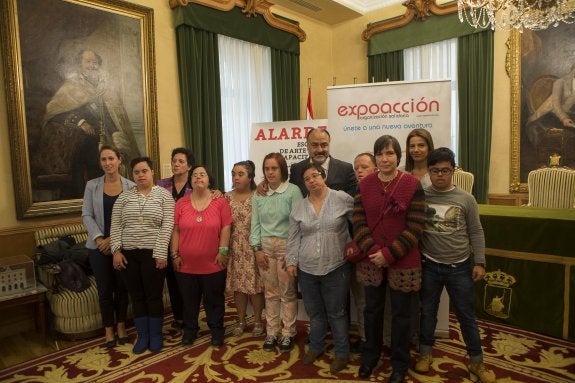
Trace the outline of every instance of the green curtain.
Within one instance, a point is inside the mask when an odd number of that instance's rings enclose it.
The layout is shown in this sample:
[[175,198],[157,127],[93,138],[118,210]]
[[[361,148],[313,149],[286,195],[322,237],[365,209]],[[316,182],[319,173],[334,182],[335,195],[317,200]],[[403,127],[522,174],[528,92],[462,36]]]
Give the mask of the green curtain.
[[198,29],[185,25],[180,25],[176,30],[181,96],[186,144],[193,152],[198,163],[207,164],[213,174],[216,183],[214,187],[223,190],[224,184],[220,85],[218,54],[217,34]]
[[404,71],[403,50],[395,51],[368,56],[368,82],[400,81],[404,80]]
[[458,77],[459,117],[459,149],[458,158],[459,166],[475,175],[474,194],[479,203],[486,203],[489,183],[489,169],[492,131],[493,89],[493,58],[494,52],[493,31],[487,30],[482,32],[463,36],[458,38]]
[[300,81],[299,60],[299,54],[294,53],[272,48],[271,53],[272,89],[273,121],[281,121],[298,120],[300,117],[300,98],[299,85]]

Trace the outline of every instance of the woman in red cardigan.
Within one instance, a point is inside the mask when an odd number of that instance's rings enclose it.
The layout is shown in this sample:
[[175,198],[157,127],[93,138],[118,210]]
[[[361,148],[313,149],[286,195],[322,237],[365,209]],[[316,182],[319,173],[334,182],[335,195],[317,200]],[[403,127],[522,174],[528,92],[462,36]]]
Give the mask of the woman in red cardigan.
[[362,349],[359,378],[368,378],[381,357],[383,338],[383,322],[385,302],[385,279],[390,288],[392,315],[392,349],[391,362],[392,368],[391,383],[403,382],[408,369],[410,357],[409,347],[410,308],[412,296],[420,290],[421,267],[418,243],[423,231],[425,220],[425,196],[418,179],[397,169],[401,156],[401,148],[396,138],[386,135],[377,139],[373,146],[379,172],[366,176],[359,185],[360,193],[356,196],[353,216],[354,240],[368,256],[357,265],[358,280],[364,285],[366,302],[365,313],[365,329],[366,341]]

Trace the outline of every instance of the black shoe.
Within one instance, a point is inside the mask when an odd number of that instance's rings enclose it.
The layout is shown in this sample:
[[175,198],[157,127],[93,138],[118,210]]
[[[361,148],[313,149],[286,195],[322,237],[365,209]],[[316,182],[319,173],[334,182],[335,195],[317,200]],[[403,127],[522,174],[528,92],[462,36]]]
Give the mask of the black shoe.
[[396,372],[392,372],[389,382],[390,383],[400,383],[404,382],[405,377],[405,373]]
[[270,351],[270,352],[275,350],[275,346],[277,342],[277,337],[273,335],[270,335],[266,336],[263,346],[263,349],[266,351]]
[[130,342],[130,339],[128,335],[124,336],[126,337],[118,337],[118,342],[121,346],[122,345],[126,344]]
[[197,333],[193,332],[188,333],[184,332],[181,343],[182,346],[189,346],[193,344],[197,337]]
[[223,345],[224,344],[224,340],[222,338],[216,337],[211,339],[211,345],[214,347],[219,347]]
[[372,373],[373,367],[372,367],[365,365],[362,364],[359,369],[358,373],[358,377],[363,379],[368,378],[370,377]]
[[113,340],[107,341],[105,343],[105,347],[108,349],[114,348],[116,345],[116,339],[114,338]]
[[293,349],[295,342],[295,338],[293,337],[287,336],[283,336],[279,342],[279,351],[282,352],[289,352]]
[[182,330],[184,328],[184,324],[182,320],[182,322],[175,320],[171,323],[171,327],[174,329],[178,330]]

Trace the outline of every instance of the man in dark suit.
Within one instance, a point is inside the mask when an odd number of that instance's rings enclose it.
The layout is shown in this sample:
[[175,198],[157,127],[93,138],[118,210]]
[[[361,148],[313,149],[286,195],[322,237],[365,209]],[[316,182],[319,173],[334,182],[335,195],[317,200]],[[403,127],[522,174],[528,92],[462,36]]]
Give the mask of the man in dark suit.
[[290,177],[289,181],[299,187],[304,197],[307,196],[308,192],[302,178],[302,171],[306,164],[313,162],[322,166],[327,174],[326,183],[329,188],[336,190],[342,190],[354,197],[357,187],[357,183],[352,164],[331,157],[329,153],[330,135],[327,130],[319,128],[315,128],[310,130],[307,136],[307,147],[309,158],[297,163],[292,164],[290,170]]

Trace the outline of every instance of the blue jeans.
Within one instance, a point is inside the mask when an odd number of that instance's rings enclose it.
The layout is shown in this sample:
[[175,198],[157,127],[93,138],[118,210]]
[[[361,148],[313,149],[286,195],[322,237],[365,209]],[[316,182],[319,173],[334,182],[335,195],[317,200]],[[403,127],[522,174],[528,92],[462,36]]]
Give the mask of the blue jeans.
[[323,352],[325,339],[329,323],[333,335],[334,353],[336,357],[347,359],[349,355],[348,328],[348,314],[347,307],[351,270],[351,264],[346,263],[325,275],[320,276],[314,275],[298,270],[298,277],[305,308],[310,319],[309,350],[319,353]]
[[[394,372],[405,374],[409,368],[410,358],[409,347],[411,315],[411,304],[418,292],[404,292],[397,290],[390,289],[390,294],[392,314],[391,339],[391,365]],[[364,286],[366,303],[364,315],[366,341],[362,346],[361,364],[369,367],[374,368],[378,362],[382,352],[383,340],[383,327],[386,291],[386,284],[384,282],[379,286]]]
[[421,308],[420,354],[430,354],[435,341],[434,334],[436,326],[438,309],[441,295],[444,285],[448,293],[452,307],[455,311],[471,362],[477,362],[482,360],[481,342],[475,315],[474,300],[474,284],[472,276],[472,264],[470,259],[458,264],[440,264],[427,259],[422,259],[422,288],[420,292]]

